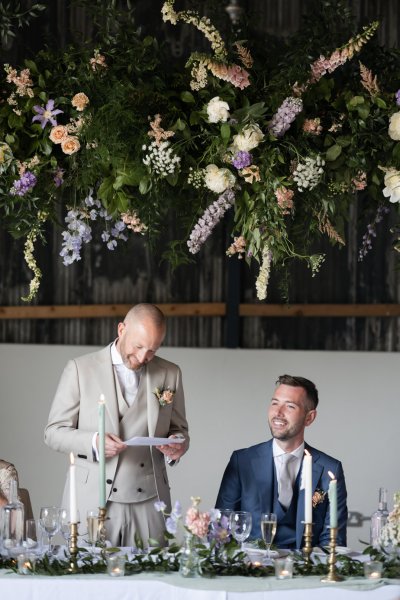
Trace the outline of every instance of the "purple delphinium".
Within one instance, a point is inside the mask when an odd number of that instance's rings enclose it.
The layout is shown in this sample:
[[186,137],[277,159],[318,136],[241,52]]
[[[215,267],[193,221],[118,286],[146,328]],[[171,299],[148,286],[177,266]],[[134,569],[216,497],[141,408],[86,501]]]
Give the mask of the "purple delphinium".
[[64,112],[59,109],[54,110],[54,100],[50,99],[47,103],[45,107],[40,106],[36,104],[33,108],[37,114],[32,118],[32,122],[39,121],[42,129],[46,126],[49,121],[53,126],[57,126],[57,121],[54,117],[59,114]]
[[200,250],[201,246],[211,234],[213,229],[223,217],[225,213],[234,203],[235,199],[235,195],[232,189],[227,189],[206,209],[202,216],[194,227],[189,237],[187,244],[190,252],[194,254]]
[[396,105],[399,106],[400,106],[400,89],[398,90],[397,91],[395,95],[396,99]]
[[33,189],[37,182],[37,178],[33,173],[29,171],[24,171],[26,172],[21,175],[20,179],[13,182],[13,186],[10,190],[10,194],[13,195],[23,196],[29,192]]
[[287,97],[282,103],[272,118],[268,126],[269,129],[275,137],[282,137],[290,127],[291,123],[295,120],[296,116],[303,110],[303,104],[301,98]]
[[246,151],[238,151],[235,155],[232,161],[233,166],[239,170],[244,168],[250,166],[252,162],[252,154]]
[[376,225],[381,222],[385,214],[390,212],[390,208],[382,204],[378,208],[373,222],[367,225],[367,232],[363,235],[361,247],[360,246],[358,260],[362,261],[367,254],[372,248],[372,241],[376,236]]
[[63,177],[64,173],[64,170],[59,167],[58,166],[54,174],[53,180],[57,188],[61,186],[64,181]]

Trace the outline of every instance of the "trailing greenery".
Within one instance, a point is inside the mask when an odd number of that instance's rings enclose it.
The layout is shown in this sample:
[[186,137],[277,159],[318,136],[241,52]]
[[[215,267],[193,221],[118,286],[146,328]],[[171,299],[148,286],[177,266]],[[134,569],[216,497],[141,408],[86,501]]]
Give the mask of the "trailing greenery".
[[[372,247],[380,223],[390,210],[398,215],[400,195],[400,121],[399,116],[400,52],[379,47],[374,36],[379,23],[373,23],[357,32],[345,1],[315,1],[299,32],[288,39],[267,36],[252,43],[230,36],[227,44],[209,19],[192,11],[176,11],[173,0],[164,2],[162,20],[178,27],[196,26],[210,46],[210,53],[193,52],[185,67],[152,37],[143,37],[135,22],[131,3],[118,10],[114,1],[80,1],[92,13],[96,34],[82,45],[59,51],[46,49],[20,67],[6,66],[0,105],[0,224],[16,237],[24,237],[30,246],[26,259],[34,274],[27,300],[33,298],[39,286],[40,272],[32,250],[33,240],[45,240],[47,221],[58,223],[67,216],[61,253],[66,266],[81,258],[81,247],[96,236],[95,221],[102,241],[112,250],[131,235],[142,235],[145,242],[164,248],[164,255],[174,266],[192,259],[228,211],[233,211],[232,242],[226,254],[260,263],[256,286],[258,299],[266,299],[270,269],[286,269],[291,260],[304,260],[316,276],[326,257],[317,249],[324,236],[339,247],[345,245],[346,220],[358,194],[362,195],[361,220],[370,222],[360,246],[359,257],[361,261]],[[393,248],[400,251],[397,226],[392,231]],[[246,33],[251,40],[251,20]]]

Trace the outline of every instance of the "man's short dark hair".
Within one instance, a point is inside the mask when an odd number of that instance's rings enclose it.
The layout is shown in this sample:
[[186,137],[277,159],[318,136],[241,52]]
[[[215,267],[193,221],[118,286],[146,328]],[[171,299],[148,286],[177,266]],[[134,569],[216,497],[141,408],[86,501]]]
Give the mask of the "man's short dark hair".
[[319,400],[318,391],[314,383],[307,379],[300,376],[293,376],[286,374],[280,376],[276,382],[277,385],[283,384],[295,387],[300,387],[304,389],[306,393],[307,399],[307,410],[312,410],[317,408]]

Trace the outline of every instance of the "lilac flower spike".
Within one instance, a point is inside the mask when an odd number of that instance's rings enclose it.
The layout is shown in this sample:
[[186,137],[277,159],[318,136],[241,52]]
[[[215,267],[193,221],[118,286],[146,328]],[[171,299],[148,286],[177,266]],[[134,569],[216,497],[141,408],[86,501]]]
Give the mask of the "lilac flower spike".
[[232,159],[232,164],[239,170],[244,168],[250,166],[252,162],[252,154],[246,151],[238,151],[235,155],[233,161]]
[[46,125],[49,121],[53,126],[57,126],[57,121],[54,117],[59,114],[64,112],[59,109],[54,110],[54,100],[50,99],[47,103],[45,107],[40,106],[36,104],[33,108],[37,114],[32,118],[32,122],[39,121],[43,130]]
[[397,91],[395,95],[396,101],[396,105],[399,106],[400,106],[400,89],[398,90]]
[[227,189],[219,196],[217,200],[207,207],[203,214],[194,227],[189,237],[187,244],[189,251],[193,254],[197,253],[208,237],[211,235],[212,231],[222,218],[227,210],[233,206],[235,199],[235,195],[232,189]]

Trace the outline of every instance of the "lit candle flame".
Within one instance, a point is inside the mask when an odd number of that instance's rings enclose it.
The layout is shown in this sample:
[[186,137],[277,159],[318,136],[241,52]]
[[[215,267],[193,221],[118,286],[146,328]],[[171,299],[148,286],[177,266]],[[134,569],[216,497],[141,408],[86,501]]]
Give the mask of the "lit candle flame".
[[328,474],[331,479],[334,480],[336,479],[335,475],[330,471],[328,469]]
[[72,451],[70,454],[70,464],[73,465],[74,465],[75,460],[74,459],[74,455]]
[[99,404],[105,404],[105,398],[104,394],[101,394],[99,400]]

